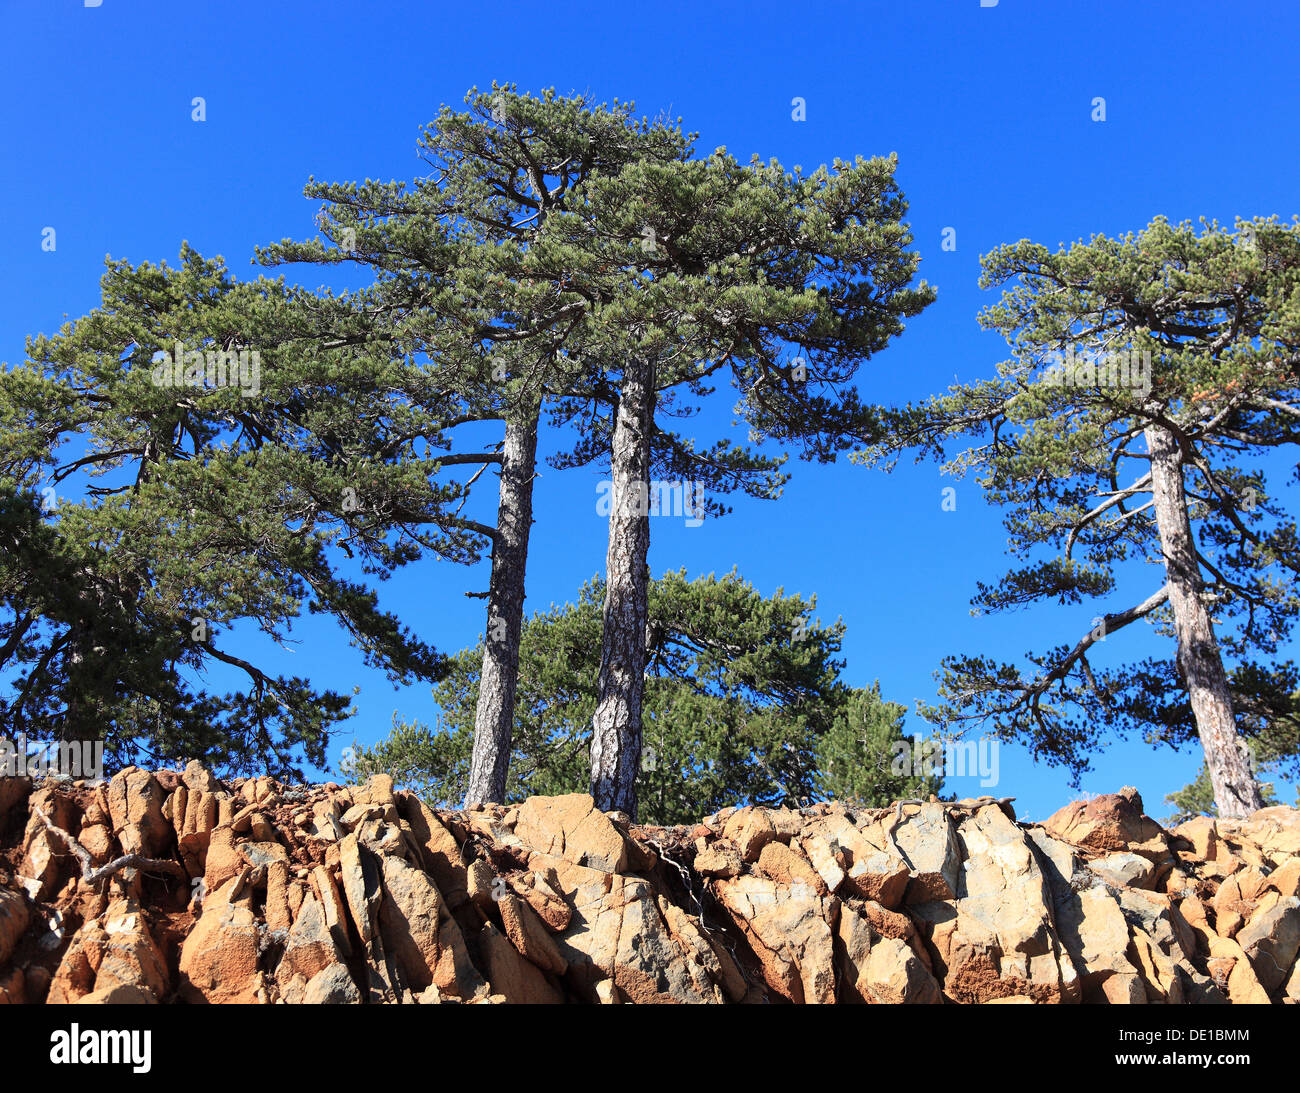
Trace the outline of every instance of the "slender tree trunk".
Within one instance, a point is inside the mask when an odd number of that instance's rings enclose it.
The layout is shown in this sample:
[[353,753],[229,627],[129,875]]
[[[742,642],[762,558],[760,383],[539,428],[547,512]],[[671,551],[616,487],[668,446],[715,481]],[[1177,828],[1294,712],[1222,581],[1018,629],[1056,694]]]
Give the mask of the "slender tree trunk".
[[501,467],[497,533],[492,552],[487,624],[475,722],[475,735],[465,807],[484,802],[504,802],[511,747],[518,673],[529,536],[532,522],[532,495],[538,432],[538,407],[534,404],[507,415]]
[[1178,663],[1184,678],[1211,779],[1219,815],[1225,818],[1244,817],[1264,805],[1237,732],[1227,677],[1209,613],[1200,595],[1200,568],[1195,552],[1184,486],[1182,452],[1173,433],[1153,424],[1145,429],[1145,435],[1150,456],[1154,507],[1166,567],[1169,595],[1177,637]]
[[652,361],[630,361],[625,371],[613,434],[611,457],[612,487],[601,659],[591,750],[591,792],[599,809],[622,811],[636,818],[636,781],[640,761],[648,595],[649,502],[651,446],[655,400],[654,383],[655,369]]

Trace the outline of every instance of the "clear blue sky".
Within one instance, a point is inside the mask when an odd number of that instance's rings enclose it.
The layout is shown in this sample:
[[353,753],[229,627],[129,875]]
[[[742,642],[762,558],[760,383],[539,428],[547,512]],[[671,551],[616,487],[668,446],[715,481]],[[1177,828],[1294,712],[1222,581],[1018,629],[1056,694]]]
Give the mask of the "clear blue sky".
[[[49,331],[96,306],[103,257],[174,261],[183,239],[246,276],[255,245],[315,233],[305,179],[412,178],[418,130],[440,107],[496,80],[635,101],[641,112],[680,115],[705,152],[716,146],[810,168],[834,158],[897,152],[925,277],[939,288],[939,301],[863,373],[863,391],[881,401],[906,401],[991,373],[1005,347],[974,319],[993,298],[976,287],[980,254],[1023,237],[1047,244],[1139,228],[1160,213],[1172,219],[1296,214],[1300,172],[1295,143],[1300,32],[1292,3],[1047,3],[1039,0],[807,3],[371,3],[136,0],[0,2],[4,30],[0,250],[0,360],[21,361],[25,335]],[[652,570],[740,571],[762,589],[817,593],[822,619],[844,618],[848,678],[907,704],[934,697],[932,673],[945,653],[980,651],[1006,659],[1080,636],[1097,610],[1090,605],[989,619],[968,614],[976,580],[994,580],[1007,566],[1004,531],[972,483],[941,478],[935,465],[904,465],[892,476],[848,465],[800,466],[780,502],[737,501],[734,515],[691,530],[668,518],[653,522]],[[528,576],[528,609],[572,599],[580,583],[603,568],[606,526],[594,509],[598,472],[542,472]],[[323,683],[361,685],[357,716],[340,742],[377,740],[394,712],[430,720],[437,712],[426,686],[396,692],[320,620],[305,620],[285,667]],[[483,628],[482,603],[462,594],[486,586],[486,573],[430,562],[383,585],[383,604],[400,610],[424,638],[448,652],[473,644]],[[1195,776],[1198,754],[1152,753],[1135,740],[1100,753],[1082,788],[1095,794],[1135,783],[1155,816],[1166,813],[1161,797]],[[999,793],[1018,797],[1022,816],[1039,819],[1074,796],[1062,771],[1034,766],[1019,749],[1003,747]],[[1153,574],[1139,572],[1103,607],[1117,610],[1146,597]],[[1147,634],[1117,634],[1114,655],[1145,654]],[[957,486],[957,511],[941,511],[941,489]],[[193,97],[206,99],[207,121],[191,121]],[[57,229],[57,251],[41,250],[43,228]],[[806,99],[807,121],[791,120],[793,97]],[[956,252],[940,250],[944,228],[956,228]],[[1090,120],[1096,96],[1106,98],[1106,121]],[[958,795],[983,792],[971,780],[948,785]]]

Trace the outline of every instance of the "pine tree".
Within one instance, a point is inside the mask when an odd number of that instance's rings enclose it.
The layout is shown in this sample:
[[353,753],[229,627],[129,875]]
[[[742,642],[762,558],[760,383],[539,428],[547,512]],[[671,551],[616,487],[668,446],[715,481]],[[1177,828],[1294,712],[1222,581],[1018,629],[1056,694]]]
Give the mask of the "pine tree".
[[[433,173],[409,182],[309,183],[306,195],[324,202],[317,221],[330,243],[286,241],[258,252],[264,262],[356,263],[376,275],[374,285],[355,295],[356,323],[374,343],[387,345],[402,374],[396,389],[416,411],[429,411],[433,428],[450,428],[476,421],[502,421],[504,436],[493,451],[459,450],[455,461],[495,466],[500,479],[496,527],[464,523],[491,543],[491,568],[472,775],[466,786],[465,804],[503,800],[511,742],[539,422],[546,400],[587,396],[586,378],[568,359],[569,346],[581,344],[588,302],[576,280],[590,256],[553,226],[597,174],[615,175],[629,163],[656,163],[680,158],[684,138],[665,125],[635,120],[629,104],[596,105],[584,96],[560,97],[551,89],[537,98],[495,83],[489,92],[470,91],[459,114],[445,106],[421,136],[420,154]],[[449,393],[458,395],[461,404],[450,417],[441,416]]]
[[[999,378],[953,387],[949,394],[890,416],[891,438],[866,454],[869,461],[912,448],[942,457],[951,440],[972,435],[985,441],[948,462],[951,472],[975,470],[990,501],[1006,508],[1011,551],[1028,562],[992,586],[980,584],[974,605],[992,612],[1052,600],[1064,605],[1111,596],[1119,580],[1118,565],[1140,559],[1161,567],[1163,579],[1124,609],[1103,611],[1077,640],[1030,656],[1036,675],[979,655],[945,660],[939,705],[928,712],[943,726],[990,722],[1003,737],[1025,739],[1037,755],[1068,767],[1076,781],[1106,731],[1145,730],[1150,738],[1178,745],[1195,732],[1203,749],[1218,811],[1224,818],[1246,815],[1263,804],[1238,728],[1225,655],[1237,661],[1239,701],[1265,708],[1277,667],[1254,659],[1275,657],[1297,613],[1295,578],[1300,565],[1295,526],[1267,491],[1263,463],[1272,450],[1300,441],[1300,227],[1269,220],[1239,221],[1234,232],[1157,220],[1141,232],[1114,239],[1099,235],[1055,252],[1027,241],[999,248],[984,258],[982,287],[1011,284],[980,321],[1006,337],[1015,355],[999,366]],[[1093,647],[1142,619],[1173,640],[1174,655],[1106,672],[1092,666]]]
[[[208,261],[186,246],[176,267],[110,261],[102,282],[102,305],[53,336],[29,339],[27,362],[0,373],[0,642],[0,667],[14,674],[14,696],[0,703],[0,720],[8,731],[50,739],[106,739],[110,762],[169,761],[201,756],[227,769],[297,776],[301,757],[322,766],[329,731],[349,713],[350,696],[269,672],[240,647],[241,627],[283,642],[303,609],[334,615],[366,659],[397,681],[440,679],[447,662],[379,608],[375,590],[339,571],[344,555],[379,577],[433,549],[451,560],[472,561],[473,550],[458,528],[437,525],[465,495],[460,484],[435,480],[435,465],[411,449],[402,410],[385,397],[389,365],[345,337],[327,343],[313,319],[340,326],[327,300],[309,308],[279,281],[235,282],[220,260]],[[209,694],[194,682],[216,662],[240,670],[248,684],[225,696]]]
[[[650,585],[645,702],[646,750],[637,781],[644,822],[681,824],[742,801],[795,806],[821,794],[850,797],[864,804],[885,804],[894,799],[933,791],[937,785],[891,775],[891,763],[902,734],[902,708],[880,700],[878,687],[855,691],[840,681],[842,624],[824,626],[812,617],[816,602],[781,592],[765,598],[735,574],[687,580],[684,573],[670,573]],[[505,801],[517,801],[530,795],[578,792],[587,788],[592,717],[597,704],[603,581],[594,580],[583,587],[576,601],[538,614],[525,623],[521,642],[518,713]],[[435,691],[442,713],[440,727],[395,721],[393,734],[373,747],[360,749],[355,779],[383,771],[440,806],[460,801],[469,777],[482,652],[470,648],[454,659],[453,670]]]
[[739,489],[761,498],[780,495],[783,461],[719,440],[706,447],[664,426],[664,418],[692,416],[719,378],[727,378],[741,397],[734,411],[756,440],[785,442],[807,460],[832,461],[839,452],[875,437],[875,416],[851,386],[858,366],[890,341],[933,297],[926,285],[910,288],[918,261],[902,218],[907,208],[894,182],[895,158],[838,162],[807,175],[756,160],[742,166],[723,149],[694,159],[692,136],[677,161],[631,163],[617,174],[593,174],[577,200],[550,222],[575,261],[570,282],[583,301],[581,326],[569,355],[589,372],[585,395],[559,403],[556,415],[580,428],[580,441],[560,463],[566,466],[608,458],[612,481],[599,691],[591,756],[591,791],[601,808],[636,815],[636,788],[641,748],[652,474],[704,491],[706,511],[722,510],[712,495]]

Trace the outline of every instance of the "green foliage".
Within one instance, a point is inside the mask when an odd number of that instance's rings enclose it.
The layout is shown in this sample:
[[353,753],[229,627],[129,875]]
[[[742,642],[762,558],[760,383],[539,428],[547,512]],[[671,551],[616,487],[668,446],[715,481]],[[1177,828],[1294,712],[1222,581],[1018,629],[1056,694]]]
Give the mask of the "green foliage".
[[902,731],[907,708],[899,704],[882,701],[878,681],[869,689],[853,689],[837,709],[831,727],[817,742],[817,796],[841,801],[862,807],[878,807],[903,798],[924,799],[939,792],[942,782],[940,777],[897,773],[900,745],[911,756],[911,745]]
[[374,273],[375,283],[348,296],[354,326],[388,347],[400,386],[417,405],[426,394],[454,389],[466,401],[466,416],[497,416],[544,404],[550,424],[571,428],[575,441],[549,461],[559,468],[606,461],[624,363],[631,353],[655,359],[659,402],[653,441],[655,476],[699,483],[705,512],[725,511],[713,495],[739,490],[764,499],[780,496],[785,456],[768,456],[725,437],[706,445],[670,425],[695,416],[717,377],[727,377],[741,397],[734,410],[755,443],[767,439],[796,446],[801,457],[825,461],[875,435],[876,417],[851,385],[856,368],[934,299],[928,286],[909,287],[918,267],[891,158],[835,162],[806,175],[754,159],[743,165],[721,148],[702,158],[677,120],[636,118],[631,104],[558,96],[552,88],[535,97],[494,83],[490,91],[470,89],[461,112],[444,106],[422,134],[418,153],[430,170],[413,181],[309,182],[305,194],[323,202],[316,220],[326,240],[283,240],[257,252],[263,263],[358,264]]
[[[52,336],[30,339],[27,362],[0,373],[0,532],[7,548],[0,563],[0,669],[12,675],[14,696],[0,700],[0,728],[40,739],[104,737],[111,765],[202,757],[230,771],[297,776],[302,758],[321,766],[329,729],[349,713],[350,696],[263,670],[240,643],[241,632],[283,642],[303,609],[334,615],[369,662],[397,680],[440,678],[445,661],[378,606],[374,588],[339,572],[340,552],[379,577],[431,550],[460,561],[475,555],[457,529],[440,537],[422,530],[463,493],[459,486],[430,484],[437,467],[413,451],[401,413],[384,397],[386,364],[359,344],[325,349],[310,314],[279,281],[234,282],[220,260],[207,261],[186,246],[176,268],[110,261],[102,283],[103,305]],[[246,369],[177,386],[158,382],[154,358],[180,344],[188,354],[248,352]],[[210,694],[196,683],[214,662],[237,668],[248,685],[227,695]]]
[[[684,573],[670,573],[651,584],[644,714],[644,747],[638,794],[643,823],[684,823],[740,801],[793,805],[820,795],[850,796],[872,804],[923,791],[920,781],[891,776],[892,743],[901,738],[902,708],[881,701],[878,688],[854,691],[839,681],[842,624],[824,626],[810,618],[816,602],[780,593],[766,599],[735,574],[686,580]],[[527,620],[521,640],[519,690],[507,798],[586,791],[591,720],[597,697],[603,582],[595,579],[583,586],[576,603],[552,608]],[[388,739],[359,751],[355,777],[383,770],[421,792],[431,803],[454,808],[462,800],[469,766],[481,649],[471,649],[454,658],[451,674],[434,690],[444,718],[439,730],[398,722]]]
[[[1180,747],[1195,740],[1195,722],[1173,655],[1104,671],[1089,661],[1096,633],[1111,638],[1140,619],[1172,639],[1171,616],[1156,584],[1117,610],[1103,608],[1127,562],[1163,565],[1141,438],[1147,425],[1172,433],[1180,444],[1202,590],[1225,658],[1237,662],[1230,679],[1244,737],[1258,737],[1286,711],[1278,704],[1294,690],[1294,666],[1275,661],[1300,608],[1296,585],[1300,562],[1296,525],[1270,492],[1262,466],[1271,449],[1300,442],[1300,227],[1262,218],[1237,223],[1235,231],[1156,220],[1141,232],[1114,239],[1098,235],[1054,252],[1027,241],[1000,247],[984,258],[982,287],[1007,285],[999,302],[982,313],[981,324],[1004,335],[1013,353],[994,378],[952,387],[948,394],[886,415],[887,439],[856,456],[864,462],[890,461],[907,448],[945,461],[945,471],[975,474],[988,500],[1004,509],[1010,552],[1020,564],[997,583],[978,586],[977,612],[1000,612],[1044,602],[1093,605],[1068,643],[1027,654],[1028,668],[975,655],[949,657],[940,673],[940,701],[923,713],[943,727],[985,722],[1002,738],[1023,740],[1038,757],[1066,767],[1076,783],[1109,733],[1143,732],[1150,742]],[[950,444],[980,441],[948,458]]]

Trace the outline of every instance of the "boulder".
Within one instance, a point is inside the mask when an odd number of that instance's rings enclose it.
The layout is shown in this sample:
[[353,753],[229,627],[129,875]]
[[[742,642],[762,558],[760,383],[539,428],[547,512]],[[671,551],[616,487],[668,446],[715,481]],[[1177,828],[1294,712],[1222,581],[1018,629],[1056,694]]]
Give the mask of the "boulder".
[[1300,899],[1290,896],[1280,900],[1268,910],[1253,917],[1237,934],[1236,939],[1250,963],[1261,986],[1270,993],[1281,987],[1290,973],[1300,952]]
[[148,857],[159,857],[166,851],[174,836],[174,831],[163,815],[164,790],[151,773],[135,766],[125,768],[114,775],[108,785],[107,802],[114,833],[125,853],[138,853]]
[[547,855],[561,857],[578,865],[613,873],[625,870],[629,860],[629,849],[623,835],[606,815],[595,808],[594,800],[590,795],[580,793],[550,798],[530,798],[519,807],[514,835],[527,847]]

